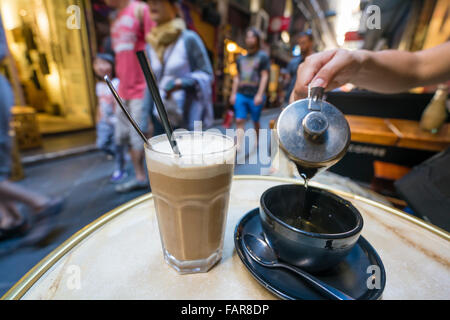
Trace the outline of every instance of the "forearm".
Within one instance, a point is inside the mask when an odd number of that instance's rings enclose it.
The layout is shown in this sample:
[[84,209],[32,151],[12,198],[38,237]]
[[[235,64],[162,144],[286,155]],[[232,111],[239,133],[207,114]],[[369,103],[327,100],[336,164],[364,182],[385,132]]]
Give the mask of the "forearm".
[[290,75],[288,75],[284,78],[283,82],[283,86],[285,87],[289,86],[290,83],[292,79]]
[[384,93],[392,93],[404,91],[416,86],[419,81],[419,74],[418,70],[419,60],[414,53],[389,50],[377,52],[365,51],[360,51],[356,53],[361,62],[361,68],[355,75],[355,79],[351,81],[354,85],[373,91]]
[[96,115],[96,122],[98,123],[101,119],[101,115],[100,102],[98,98],[97,100]]
[[182,89],[187,91],[194,90],[195,90],[196,84],[196,80],[193,78],[189,76],[185,76],[174,80],[173,85],[178,89]]
[[239,77],[236,75],[233,79],[231,95],[236,95],[237,91],[238,91],[239,83]]
[[267,71],[264,71],[261,76],[261,80],[258,88],[257,95],[261,95],[260,96],[264,95],[266,88],[268,83],[269,75]]
[[296,83],[291,97],[291,101],[307,97],[309,86],[320,86],[329,91],[348,83],[373,91],[384,93],[398,93],[418,86],[422,86],[444,82],[450,79],[450,41],[443,44],[427,50],[416,52],[389,50],[374,52],[363,50],[352,51],[341,49],[329,50],[308,56],[302,64],[298,67]]
[[404,91],[414,87],[438,83],[450,79],[450,47],[448,43],[428,50],[417,52],[411,52],[391,50],[372,52],[363,50],[356,52],[357,58],[361,63],[361,67],[355,76],[353,83],[358,86],[371,90],[386,93],[394,93]]
[[450,40],[440,45],[424,51],[417,52],[416,54],[420,61],[419,68],[419,85],[429,85],[444,82],[450,80]]

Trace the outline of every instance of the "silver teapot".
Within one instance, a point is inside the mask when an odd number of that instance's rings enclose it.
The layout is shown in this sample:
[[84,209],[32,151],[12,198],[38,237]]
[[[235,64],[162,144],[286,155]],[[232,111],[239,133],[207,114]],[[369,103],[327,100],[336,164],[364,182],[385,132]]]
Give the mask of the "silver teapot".
[[318,172],[326,169],[338,162],[345,154],[350,143],[351,135],[349,125],[342,112],[334,106],[323,99],[324,95],[324,88],[320,87],[313,87],[308,90],[308,98],[296,101],[289,105],[283,110],[278,118],[276,125],[276,131],[280,147],[284,151],[288,158],[296,164],[300,175],[306,178],[311,178]]

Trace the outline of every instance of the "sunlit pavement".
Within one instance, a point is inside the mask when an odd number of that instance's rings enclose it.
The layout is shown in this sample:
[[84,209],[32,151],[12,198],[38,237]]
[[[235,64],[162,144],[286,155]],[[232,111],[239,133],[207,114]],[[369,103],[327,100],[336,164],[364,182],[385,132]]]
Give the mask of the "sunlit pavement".
[[[43,221],[34,227],[23,237],[0,242],[0,297],[29,270],[54,249],[73,234],[102,215],[126,202],[150,191],[150,189],[136,191],[125,194],[117,194],[114,189],[115,185],[110,183],[109,179],[113,169],[113,161],[107,159],[103,153],[95,151],[25,167],[26,178],[18,183],[29,189],[51,196],[64,196],[66,200],[65,207],[61,214],[56,217]],[[268,166],[262,166],[258,164],[237,164],[235,174],[258,174],[268,170]],[[280,111],[277,109],[271,109],[264,112],[261,118],[261,128],[268,128],[269,121],[275,118]],[[250,146],[242,156],[247,158],[247,163],[256,150],[254,146]],[[252,121],[248,121],[246,128],[252,128]],[[22,212],[29,214],[26,208],[22,208]],[[132,172],[130,162],[127,169]],[[226,130],[219,125],[218,127],[222,131]]]

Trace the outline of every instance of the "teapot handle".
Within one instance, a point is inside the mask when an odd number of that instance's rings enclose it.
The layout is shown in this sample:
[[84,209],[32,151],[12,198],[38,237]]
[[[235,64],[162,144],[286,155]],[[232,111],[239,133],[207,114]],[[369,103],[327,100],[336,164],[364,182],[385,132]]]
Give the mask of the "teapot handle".
[[318,140],[318,138],[322,136],[328,128],[328,123],[327,119],[321,112],[321,106],[324,93],[324,87],[308,87],[308,97],[309,101],[308,106],[309,113],[305,117],[302,122],[303,130],[308,134],[307,136],[313,140]]
[[[322,87],[312,87],[308,86],[308,97],[309,101],[308,108],[311,111],[321,111],[321,103],[316,103],[322,101],[324,94],[324,88]],[[311,103],[313,102],[317,102],[315,103]]]

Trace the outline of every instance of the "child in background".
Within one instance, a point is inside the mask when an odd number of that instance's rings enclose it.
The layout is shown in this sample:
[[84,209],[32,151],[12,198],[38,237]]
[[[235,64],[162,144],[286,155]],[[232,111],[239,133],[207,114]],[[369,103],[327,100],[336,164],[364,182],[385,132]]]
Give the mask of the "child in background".
[[97,118],[97,146],[106,153],[114,157],[115,163],[115,169],[111,178],[111,182],[117,182],[123,179],[127,175],[124,169],[125,165],[125,147],[114,144],[115,125],[116,121],[115,112],[115,100],[109,88],[103,79],[106,74],[111,79],[114,86],[117,90],[120,81],[116,78],[113,78],[114,70],[114,58],[111,54],[105,53],[99,53],[94,61],[93,66],[95,74],[99,81],[96,83],[96,94],[98,99]]

